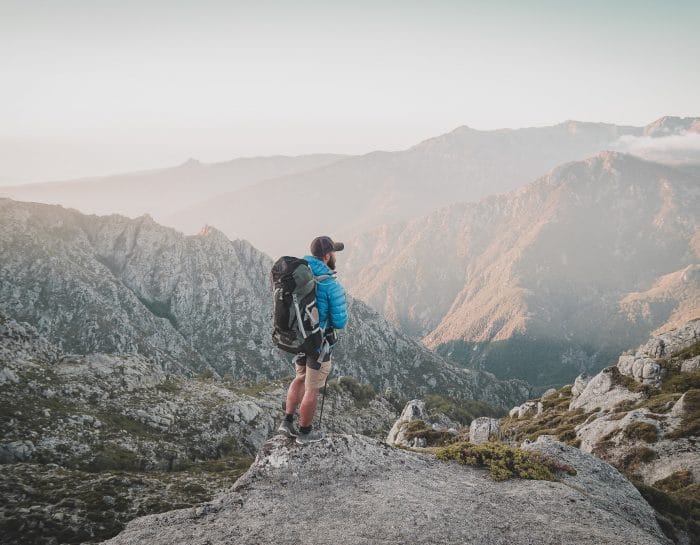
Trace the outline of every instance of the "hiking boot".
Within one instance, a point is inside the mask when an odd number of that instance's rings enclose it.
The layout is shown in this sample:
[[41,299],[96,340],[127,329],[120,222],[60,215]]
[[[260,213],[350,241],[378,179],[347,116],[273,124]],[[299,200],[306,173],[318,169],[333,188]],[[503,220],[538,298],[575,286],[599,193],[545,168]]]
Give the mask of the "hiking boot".
[[295,426],[290,422],[284,419],[278,428],[278,432],[283,434],[291,438],[296,438],[299,433]]
[[323,432],[316,430],[312,430],[308,433],[304,433],[298,432],[296,439],[296,443],[302,445],[315,442],[322,440],[325,436]]

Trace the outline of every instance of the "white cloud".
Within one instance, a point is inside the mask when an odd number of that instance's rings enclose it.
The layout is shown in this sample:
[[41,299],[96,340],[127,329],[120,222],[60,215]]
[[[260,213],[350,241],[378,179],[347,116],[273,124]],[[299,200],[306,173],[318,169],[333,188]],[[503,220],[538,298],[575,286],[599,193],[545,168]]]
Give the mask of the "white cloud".
[[700,163],[700,133],[686,132],[681,134],[662,137],[624,135],[618,140],[615,146],[616,150],[656,161],[678,164],[693,163]]

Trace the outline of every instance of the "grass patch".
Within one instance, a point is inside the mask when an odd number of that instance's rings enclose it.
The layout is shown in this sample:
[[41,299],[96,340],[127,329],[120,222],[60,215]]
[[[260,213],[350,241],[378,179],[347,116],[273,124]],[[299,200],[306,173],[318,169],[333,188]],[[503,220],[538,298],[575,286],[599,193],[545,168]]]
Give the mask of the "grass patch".
[[505,437],[515,442],[521,442],[526,439],[533,441],[541,435],[554,435],[560,441],[576,447],[580,446],[580,440],[576,438],[575,426],[583,423],[589,418],[591,413],[586,413],[582,407],[569,412],[567,402],[566,407],[552,406],[541,414],[531,419],[519,419],[507,417],[502,420],[502,431]]
[[276,384],[270,381],[258,381],[260,382],[251,383],[239,390],[243,394],[247,395],[251,397],[257,397],[263,392],[267,390],[276,385]]
[[547,457],[539,453],[507,446],[501,443],[486,443],[475,445],[468,442],[460,442],[439,449],[436,453],[437,458],[444,461],[455,460],[462,464],[487,468],[492,478],[497,481],[502,481],[515,477],[525,479],[557,481],[556,474],[563,472],[574,476],[576,472],[574,468]]
[[376,393],[373,386],[367,383],[361,383],[349,376],[343,376],[335,380],[329,381],[326,386],[326,391],[320,390],[325,394],[334,390],[345,390],[352,398],[357,408],[367,408],[372,400],[376,398]]
[[693,484],[669,493],[653,486],[646,485],[637,479],[632,481],[644,498],[658,513],[657,519],[666,536],[678,543],[679,539],[678,530],[686,532],[690,538],[690,543],[694,545],[700,545],[700,484]]
[[117,445],[103,445],[97,452],[94,458],[80,469],[90,472],[100,472],[110,470],[133,471],[139,471],[143,469],[143,460],[134,452]]
[[692,389],[700,389],[700,371],[695,371],[688,373],[682,373],[679,371],[672,373],[670,371],[661,386],[661,392],[666,393],[684,393]]
[[647,422],[637,421],[629,424],[624,428],[623,433],[628,439],[637,440],[642,440],[648,443],[655,443],[658,439],[658,431],[656,426]]
[[669,476],[653,483],[654,487],[661,490],[666,493],[673,493],[692,484],[693,480],[692,473],[688,470],[681,470],[673,473]]
[[683,360],[690,359],[700,355],[700,339],[694,343],[672,354],[672,356]]
[[682,394],[676,393],[662,393],[643,400],[636,404],[635,408],[646,408],[655,413],[666,413],[671,410],[676,401],[680,398]]
[[101,411],[94,414],[108,429],[107,431],[113,432],[122,430],[133,436],[139,438],[156,439],[160,439],[164,436],[149,426],[139,421],[122,414],[114,412]]
[[643,446],[637,446],[626,452],[624,456],[620,461],[617,468],[619,469],[629,476],[637,475],[642,464],[650,462],[658,457],[658,454],[651,448]]
[[506,413],[503,409],[493,407],[487,403],[481,401],[456,399],[436,394],[431,394],[424,397],[426,408],[429,414],[434,415],[441,413],[464,426],[468,426],[474,418],[485,416],[496,418],[503,417]]
[[405,424],[403,429],[405,437],[409,441],[416,439],[423,438],[426,442],[426,446],[443,446],[455,442],[458,437],[445,431],[434,430],[422,420],[414,420]]

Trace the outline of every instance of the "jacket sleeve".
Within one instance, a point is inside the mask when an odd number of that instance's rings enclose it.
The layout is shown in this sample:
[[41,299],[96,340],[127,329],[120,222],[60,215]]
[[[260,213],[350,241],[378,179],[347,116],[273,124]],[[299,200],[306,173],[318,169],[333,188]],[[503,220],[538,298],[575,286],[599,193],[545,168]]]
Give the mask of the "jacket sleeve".
[[335,329],[342,329],[347,325],[348,317],[345,291],[341,284],[335,279],[329,287],[328,294],[328,299],[330,322]]

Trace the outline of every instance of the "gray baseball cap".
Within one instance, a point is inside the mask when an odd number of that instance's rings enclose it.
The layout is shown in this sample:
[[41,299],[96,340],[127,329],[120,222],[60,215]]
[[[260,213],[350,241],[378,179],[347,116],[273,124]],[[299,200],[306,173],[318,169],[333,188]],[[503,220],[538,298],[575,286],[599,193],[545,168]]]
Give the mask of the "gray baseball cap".
[[333,251],[342,251],[345,245],[341,242],[334,242],[329,236],[319,236],[312,241],[310,246],[311,254],[317,257],[321,257]]

